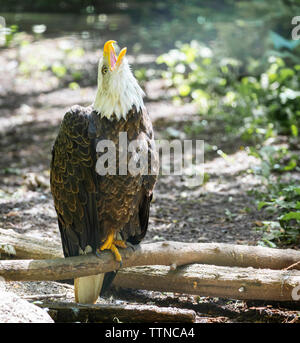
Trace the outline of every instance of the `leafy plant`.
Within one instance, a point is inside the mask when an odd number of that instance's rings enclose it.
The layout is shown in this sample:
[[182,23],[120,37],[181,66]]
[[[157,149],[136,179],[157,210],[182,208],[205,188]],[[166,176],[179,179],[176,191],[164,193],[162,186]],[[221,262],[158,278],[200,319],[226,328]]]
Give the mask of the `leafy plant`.
[[[200,119],[184,127],[184,131],[190,135],[201,133],[211,118],[222,119],[227,133],[231,133],[254,145],[249,148],[249,153],[262,161],[258,167],[253,168],[255,175],[261,179],[261,185],[265,188],[265,192],[259,191],[253,192],[258,201],[258,209],[271,214],[274,219],[264,222],[258,229],[264,232],[260,244],[271,246],[286,244],[294,244],[300,242],[300,198],[299,187],[296,182],[288,182],[289,173],[300,171],[299,164],[299,154],[294,152],[290,148],[291,143],[298,145],[300,121],[300,67],[291,57],[295,55],[298,44],[293,43],[274,32],[270,32],[271,42],[277,50],[268,57],[262,71],[258,75],[245,76],[241,75],[241,70],[251,70],[243,65],[243,61],[228,57],[220,57],[209,47],[201,42],[193,41],[189,44],[178,44],[176,49],[171,50],[157,59],[157,63],[166,67],[162,74],[169,86],[176,90],[174,101],[183,103],[192,102],[198,105]],[[280,135],[284,135],[288,138],[285,145],[276,143]],[[287,58],[279,57],[283,53],[282,49],[292,50],[294,55],[289,54]],[[233,215],[227,210],[226,215],[228,219],[232,219]]]
[[9,47],[12,43],[16,34],[18,33],[18,26],[16,25],[11,25],[11,26],[5,29],[4,28],[5,38],[5,47]]
[[270,221],[263,221],[261,226],[256,229],[263,232],[263,236],[259,244],[274,247],[278,245],[282,245],[297,244],[300,240],[300,184],[296,181],[286,181],[292,178],[291,172],[300,171],[299,164],[299,155],[292,152],[287,147],[279,146],[267,146],[258,149],[250,148],[250,154],[260,159],[261,161],[260,165],[254,169],[255,174],[262,179],[262,185],[265,189],[264,191],[258,190],[251,192],[256,196],[258,210],[263,210],[271,215],[275,219]]
[[293,138],[298,137],[298,128],[300,124],[300,91],[298,90],[300,77],[300,64],[288,67],[283,59],[278,57],[269,57],[267,69],[257,77],[249,76],[239,77],[241,61],[231,58],[220,58],[214,54],[212,50],[201,42],[193,41],[189,44],[184,44],[175,49],[170,50],[167,54],[161,55],[157,60],[157,64],[165,64],[168,69],[161,74],[167,81],[170,87],[174,87],[178,91],[174,100],[183,102],[187,101],[197,103],[200,115],[212,115],[224,118],[227,131],[233,131],[246,140],[253,140],[260,141],[283,133]]
[[253,168],[256,174],[262,176],[266,179],[269,180],[272,172],[283,173],[295,170],[300,170],[298,165],[299,161],[299,157],[297,153],[292,153],[287,147],[267,145],[257,150],[253,147],[249,147],[250,154],[261,160],[261,164],[257,167]]
[[296,183],[291,184],[278,182],[279,183],[270,183],[267,188],[267,191],[256,195],[261,199],[258,203],[258,209],[264,208],[266,212],[276,213],[277,220],[272,221],[264,221],[262,226],[256,229],[264,231],[264,234],[261,240],[260,244],[274,247],[278,245],[282,245],[299,244],[300,240],[300,186]]

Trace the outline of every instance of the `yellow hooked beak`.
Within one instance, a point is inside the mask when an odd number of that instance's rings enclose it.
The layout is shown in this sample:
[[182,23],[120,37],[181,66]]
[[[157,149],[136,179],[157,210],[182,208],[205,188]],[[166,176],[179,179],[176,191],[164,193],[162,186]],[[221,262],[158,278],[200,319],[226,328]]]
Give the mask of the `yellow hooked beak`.
[[113,40],[110,40],[105,43],[103,51],[103,57],[107,59],[109,66],[110,70],[112,71],[116,66],[119,67],[125,55],[126,55],[127,49],[126,47],[121,50],[118,57],[116,56],[115,51],[113,44],[114,44],[117,42]]

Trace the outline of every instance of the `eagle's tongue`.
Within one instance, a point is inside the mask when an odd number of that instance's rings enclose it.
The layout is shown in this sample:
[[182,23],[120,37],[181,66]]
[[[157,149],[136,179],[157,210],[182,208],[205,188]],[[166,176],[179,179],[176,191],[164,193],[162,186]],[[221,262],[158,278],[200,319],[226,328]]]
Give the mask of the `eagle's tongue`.
[[110,59],[111,69],[113,69],[116,63],[117,59],[113,50],[110,50]]

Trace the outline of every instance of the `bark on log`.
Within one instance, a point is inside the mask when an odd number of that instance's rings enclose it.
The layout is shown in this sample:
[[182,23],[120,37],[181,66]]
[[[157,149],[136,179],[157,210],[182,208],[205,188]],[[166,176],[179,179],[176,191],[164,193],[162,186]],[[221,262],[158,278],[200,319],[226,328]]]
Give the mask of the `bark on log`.
[[10,246],[14,247],[16,255],[20,259],[53,259],[63,257],[62,247],[59,244],[51,242],[47,240],[43,240],[34,238],[27,235],[22,235],[17,233],[10,229],[0,229],[0,253],[6,254],[6,249],[1,249],[1,246]]
[[[137,266],[162,265],[169,266],[155,269],[157,276],[150,272],[154,269],[148,268],[150,274],[145,274],[146,268],[138,276],[134,270],[127,271],[122,269],[115,280],[115,284],[120,286],[197,294],[204,296],[215,296],[242,299],[292,300],[291,295],[292,289],[300,283],[299,272],[290,270],[286,270],[279,272],[268,270],[263,271],[250,269],[220,268],[215,265],[281,269],[286,268],[293,264],[295,264],[295,269],[300,269],[300,265],[295,263],[300,260],[300,252],[290,249],[283,250],[251,246],[234,245],[218,243],[195,243],[164,242],[158,243],[143,244],[135,252],[130,249],[120,249],[123,260],[123,268]],[[111,253],[106,251],[101,253],[101,259],[93,255],[68,258],[60,258],[48,260],[10,260],[0,261],[0,274],[5,280],[28,281],[70,279],[76,277],[91,275],[118,269],[119,265],[114,259]],[[174,271],[175,267],[194,263],[211,264],[215,266],[201,266],[205,271],[192,277],[181,268]],[[17,241],[24,239],[20,234],[14,245],[16,251],[25,251],[31,244],[30,240],[25,240],[22,249],[18,249]],[[57,258],[62,253],[57,250],[53,253]],[[38,251],[41,255],[42,245]],[[193,268],[193,266],[188,266],[184,268]],[[161,285],[156,284],[160,280]],[[49,247],[44,245],[43,249]],[[249,280],[246,278],[249,273]],[[24,248],[25,244],[29,245]]]
[[[123,269],[119,271],[114,281],[114,285],[125,288],[143,289],[148,290],[189,294],[247,300],[295,301],[292,296],[294,288],[300,285],[300,271],[295,271],[278,270],[232,267],[228,267],[205,265],[194,264],[187,266],[183,266],[174,271],[165,266],[150,266],[130,268]],[[298,292],[300,297],[300,290]]]
[[196,315],[193,310],[189,310],[174,308],[160,307],[152,305],[108,305],[104,304],[86,305],[71,303],[58,302],[56,303],[50,303],[36,304],[41,307],[49,309],[49,314],[55,322],[77,322],[75,321],[84,322],[123,322],[138,323],[147,322],[151,323],[158,322],[180,322],[191,323],[195,321]]
[[[157,251],[157,259],[161,265],[160,258],[166,256],[170,253],[172,256],[176,255],[171,264],[182,265],[180,264],[196,263],[217,265],[276,269],[283,269],[295,264],[293,268],[300,270],[300,251],[289,249],[277,249],[258,246],[235,245],[224,243],[193,243],[171,242],[165,242],[161,243],[141,244],[142,247],[147,246],[147,249],[142,248],[145,253],[150,250]],[[20,259],[53,259],[63,257],[62,249],[60,244],[15,233],[14,230],[0,229],[0,244],[9,245],[13,246],[16,251],[16,256]],[[139,250],[138,254],[142,253]],[[158,256],[162,253],[163,256]]]
[[[163,243],[155,243],[143,244],[133,252],[131,248],[125,249],[120,249],[123,260],[123,268],[129,267],[153,265],[179,266],[196,263],[230,266],[236,266],[266,268],[272,268],[276,269],[285,268],[300,259],[300,252],[289,249],[285,250],[257,247],[211,243],[204,245],[200,243],[161,242]],[[0,275],[7,280],[18,281],[32,281],[49,280],[70,279],[76,277],[85,276],[119,269],[119,264],[114,259],[110,251],[105,251],[101,253],[101,258],[91,255],[66,258],[61,258],[49,260],[8,260],[0,261]]]

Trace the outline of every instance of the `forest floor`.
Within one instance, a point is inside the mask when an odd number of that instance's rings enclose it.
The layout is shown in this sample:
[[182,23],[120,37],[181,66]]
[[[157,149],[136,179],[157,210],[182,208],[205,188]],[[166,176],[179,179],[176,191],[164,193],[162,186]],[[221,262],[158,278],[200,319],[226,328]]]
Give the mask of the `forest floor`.
[[[204,167],[206,175],[205,184],[194,188],[186,187],[186,177],[161,175],[156,186],[150,214],[150,220],[145,242],[169,240],[187,242],[222,242],[251,245],[256,245],[262,234],[254,230],[257,223],[266,218],[264,212],[258,212],[254,200],[247,192],[260,186],[258,181],[248,169],[259,162],[255,158],[248,155],[242,141],[228,136],[221,122],[210,121],[198,136],[186,134],[184,128],[193,121],[201,119],[197,113],[197,108],[190,104],[174,105],[169,92],[162,79],[154,79],[143,84],[147,95],[145,103],[153,122],[156,138],[202,139],[211,148],[205,155]],[[92,104],[96,90],[96,80],[83,84],[77,89],[71,89],[48,71],[27,75],[20,72],[20,61],[26,52],[11,48],[0,52],[0,205],[0,227],[42,239],[60,242],[60,238],[57,221],[49,186],[49,170],[52,146],[64,114],[71,105],[76,104],[84,106]],[[113,289],[109,297],[98,302],[127,303],[146,303],[192,309],[197,312],[197,322],[245,322],[249,321],[268,322],[292,322],[299,321],[299,307],[261,302],[250,302],[167,293]],[[13,291],[25,297],[38,294],[61,293],[65,295],[60,300],[74,301],[72,288],[56,282],[11,282],[6,286]],[[50,39],[30,45],[30,54],[47,54],[47,56],[36,56],[37,60],[56,58],[55,53],[64,39]],[[95,78],[95,70],[97,63],[97,56],[91,51],[80,58],[80,62],[87,66],[92,65],[91,74]],[[144,56],[146,61],[138,61],[132,57],[133,69],[141,64],[153,63],[153,56]],[[226,153],[226,158],[217,153],[220,149]]]

